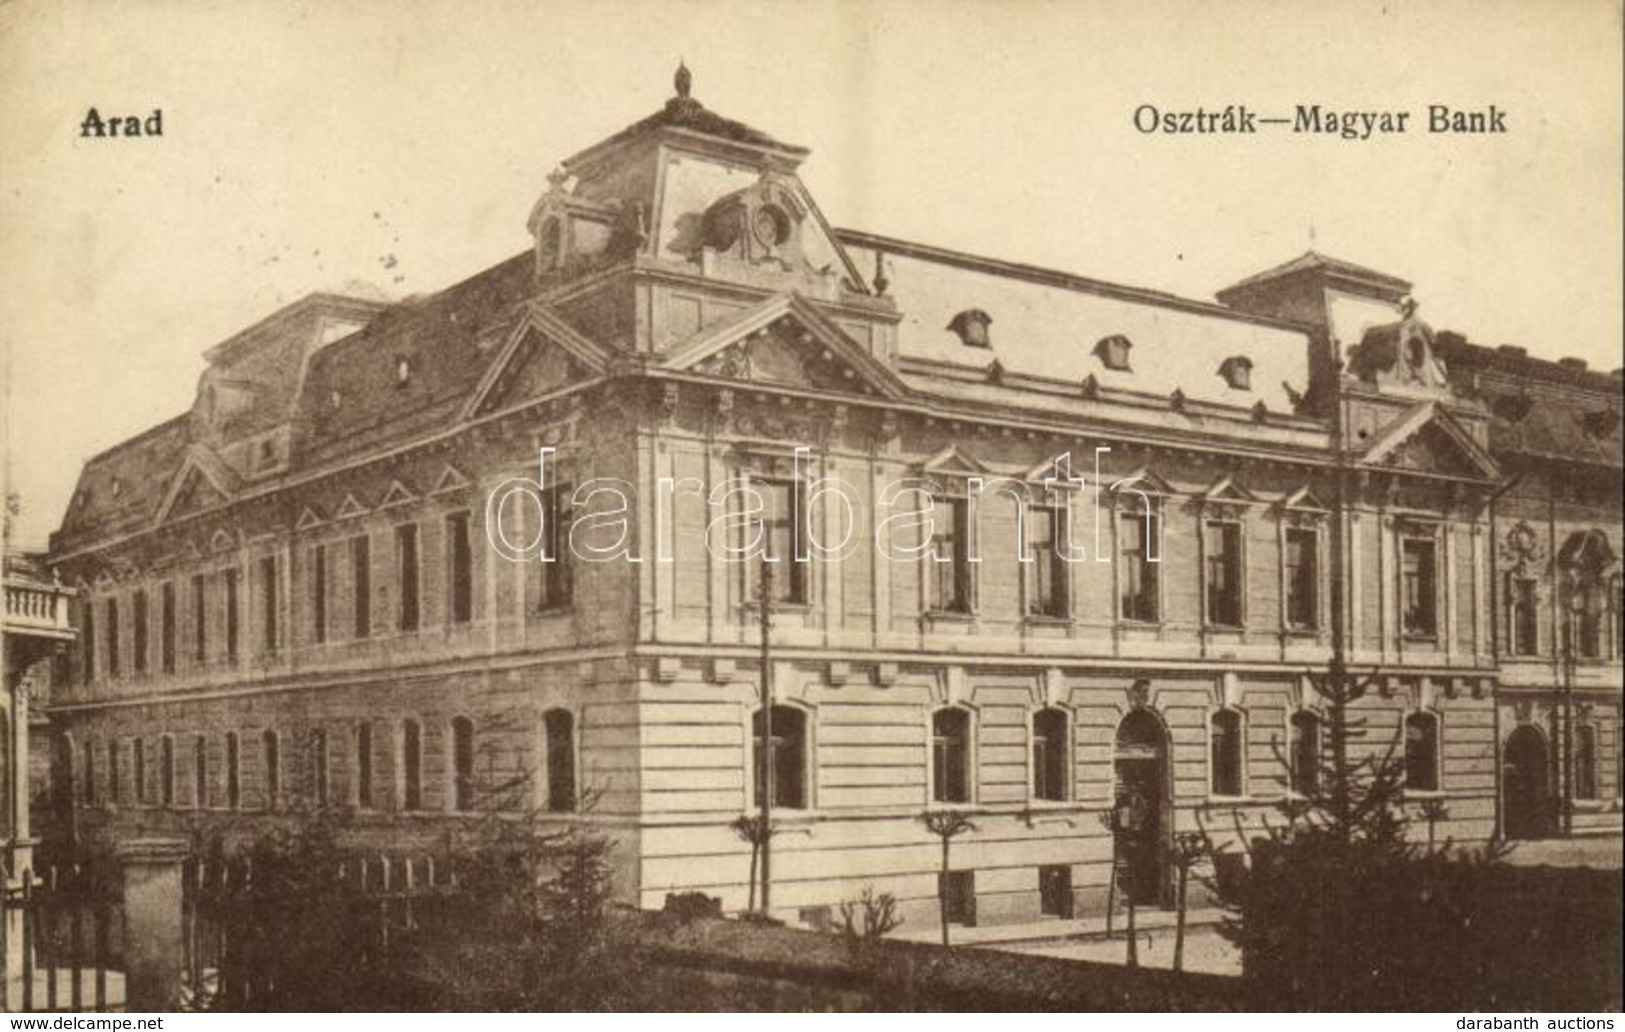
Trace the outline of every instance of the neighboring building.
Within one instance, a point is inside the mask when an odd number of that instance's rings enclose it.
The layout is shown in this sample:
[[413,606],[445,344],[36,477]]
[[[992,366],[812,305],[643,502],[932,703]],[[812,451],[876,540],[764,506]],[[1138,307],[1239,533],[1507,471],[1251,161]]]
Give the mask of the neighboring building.
[[1566,821],[1574,832],[1621,833],[1621,658],[1625,643],[1620,569],[1622,510],[1621,369],[1608,374],[1589,371],[1582,360],[1544,361],[1510,345],[1491,350],[1443,334],[1442,347],[1458,392],[1479,400],[1492,412],[1490,449],[1509,479],[1493,513],[1494,609],[1500,666],[1498,725],[1502,732],[1504,830],[1512,837],[1534,837],[1562,830]]
[[72,593],[50,575],[40,557],[7,549],[0,561],[0,584],[3,588],[4,606],[0,613],[0,653],[3,657],[4,681],[0,686],[0,866],[4,866],[0,887],[15,886],[21,873],[32,868],[36,829],[31,828],[30,785],[39,782],[42,763],[32,755],[30,732],[42,722],[31,704],[51,681],[48,664],[63,657],[66,645],[75,639],[69,611]]
[[[85,829],[110,838],[241,814],[286,821],[320,803],[353,808],[362,838],[433,849],[451,823],[494,806],[590,821],[618,836],[622,895],[644,906],[693,889],[745,906],[750,857],[729,824],[773,786],[775,909],[813,921],[869,886],[896,894],[911,925],[934,924],[940,850],[919,817],[934,806],[971,810],[977,829],[954,842],[952,920],[1005,920],[1102,908],[1113,847],[1100,817],[1125,797],[1162,843],[1177,830],[1256,828],[1310,767],[1324,713],[1310,679],[1330,658],[1336,612],[1350,663],[1376,680],[1360,707],[1373,749],[1399,748],[1413,799],[1448,802],[1442,837],[1487,839],[1497,822],[1497,676],[1492,500],[1505,484],[1491,412],[1447,376],[1441,339],[1404,304],[1405,282],[1314,254],[1234,286],[1215,304],[831,228],[795,173],[807,152],[710,112],[689,96],[686,71],[665,109],[567,160],[529,218],[535,247],[436,295],[393,304],[316,294],[212,349],[193,410],[88,461],[52,550],[56,570],[83,591],[79,645],[53,704]],[[759,562],[728,557],[760,537],[780,559],[828,548],[839,557],[775,564],[769,716],[760,713]],[[1128,890],[1147,904],[1168,899],[1168,861],[1153,848],[1129,857]],[[542,538],[556,562],[510,562],[486,533],[488,507],[508,542]],[[535,477],[547,448],[547,486],[492,506],[518,478]],[[1592,714],[1618,713],[1618,652]],[[775,743],[771,779],[757,769],[764,731]],[[1618,503],[1600,529],[1618,542]]]

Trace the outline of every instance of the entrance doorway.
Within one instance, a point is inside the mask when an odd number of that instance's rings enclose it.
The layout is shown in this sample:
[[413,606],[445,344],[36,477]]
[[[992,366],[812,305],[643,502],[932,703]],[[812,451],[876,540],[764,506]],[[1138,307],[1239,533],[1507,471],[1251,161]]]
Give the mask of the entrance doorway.
[[1529,724],[1516,727],[1509,737],[1504,752],[1504,823],[1506,836],[1511,839],[1530,839],[1544,837],[1552,832],[1552,815],[1549,756],[1545,738],[1539,729]]
[[1123,872],[1120,888],[1138,905],[1167,905],[1170,888],[1169,857],[1171,846],[1171,814],[1167,731],[1159,718],[1149,709],[1137,708],[1123,719],[1116,733],[1114,757],[1116,807],[1118,812],[1117,853]]

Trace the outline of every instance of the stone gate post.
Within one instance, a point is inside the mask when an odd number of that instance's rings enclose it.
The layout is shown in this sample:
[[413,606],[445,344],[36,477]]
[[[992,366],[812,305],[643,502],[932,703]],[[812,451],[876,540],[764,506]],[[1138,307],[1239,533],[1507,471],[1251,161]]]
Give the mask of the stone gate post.
[[167,1012],[177,1009],[183,963],[183,863],[191,850],[188,841],[177,839],[146,838],[121,842],[115,850],[123,871],[127,1011]]

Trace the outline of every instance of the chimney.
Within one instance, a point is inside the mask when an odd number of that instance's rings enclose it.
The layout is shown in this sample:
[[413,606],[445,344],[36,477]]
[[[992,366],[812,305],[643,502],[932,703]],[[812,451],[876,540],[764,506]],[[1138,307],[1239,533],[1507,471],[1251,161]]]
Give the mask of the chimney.
[[1588,367],[1586,360],[1581,358],[1573,357],[1564,357],[1558,361],[1561,367],[1571,372],[1582,373],[1586,371]]
[[1527,358],[1527,349],[1521,346],[1506,344],[1502,344],[1497,349],[1498,354],[1510,358]]

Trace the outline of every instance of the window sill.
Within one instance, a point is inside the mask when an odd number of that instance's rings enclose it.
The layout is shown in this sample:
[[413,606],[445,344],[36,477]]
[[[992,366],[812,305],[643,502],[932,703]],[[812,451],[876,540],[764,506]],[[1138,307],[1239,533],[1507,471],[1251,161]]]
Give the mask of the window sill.
[[528,611],[532,617],[550,617],[568,615],[573,611],[573,603],[565,602],[554,605],[534,608]]
[[977,614],[973,611],[931,609],[925,611],[924,616],[930,620],[955,623],[971,623],[977,619]]
[[1030,626],[1044,627],[1071,628],[1074,624],[1074,619],[1069,615],[1058,615],[1039,613],[1030,613],[1023,617],[1024,623]]
[[1321,628],[1314,626],[1288,626],[1282,630],[1286,636],[1294,638],[1313,639],[1318,638],[1321,632]]
[[1210,634],[1218,633],[1235,634],[1245,633],[1247,629],[1246,625],[1241,624],[1206,622],[1202,628],[1203,633]]
[[1209,792],[1206,803],[1211,806],[1231,806],[1254,805],[1261,801],[1250,795],[1225,795]]
[[1161,630],[1164,625],[1160,619],[1146,620],[1123,617],[1118,620],[1118,626],[1123,629],[1152,630]]
[[1414,644],[1437,645],[1439,640],[1437,634],[1432,634],[1412,632],[1403,632],[1400,639],[1407,644]]

